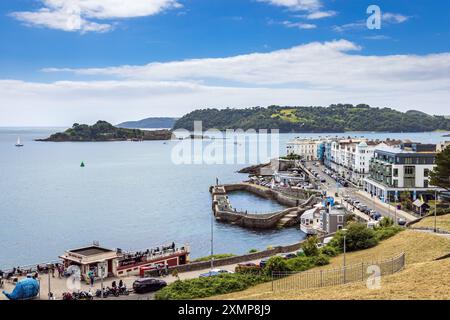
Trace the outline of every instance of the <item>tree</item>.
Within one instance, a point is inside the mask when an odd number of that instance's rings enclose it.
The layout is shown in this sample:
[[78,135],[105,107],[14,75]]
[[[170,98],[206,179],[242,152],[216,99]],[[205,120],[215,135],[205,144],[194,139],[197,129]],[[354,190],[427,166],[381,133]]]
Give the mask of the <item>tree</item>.
[[316,236],[310,236],[312,237],[308,237],[303,243],[301,247],[303,251],[306,256],[317,256],[319,253],[319,251],[317,247],[318,240]]
[[275,256],[273,257],[272,257],[268,260],[264,270],[267,275],[272,275],[273,272],[279,272],[290,271],[290,269],[287,262],[283,257],[279,256]]
[[[346,236],[346,251],[355,251],[370,248],[378,244],[375,231],[372,229],[367,228],[365,224],[358,223],[354,223],[349,225],[347,230],[345,234]],[[333,238],[329,244],[342,252],[343,251],[344,237],[344,231],[338,231]]]
[[389,227],[394,225],[394,220],[392,218],[388,217],[384,217],[380,220],[379,225],[379,227],[382,228]]
[[437,186],[450,191],[450,146],[447,146],[444,150],[436,155],[436,162],[435,160],[436,165],[433,171],[430,172],[430,185]]

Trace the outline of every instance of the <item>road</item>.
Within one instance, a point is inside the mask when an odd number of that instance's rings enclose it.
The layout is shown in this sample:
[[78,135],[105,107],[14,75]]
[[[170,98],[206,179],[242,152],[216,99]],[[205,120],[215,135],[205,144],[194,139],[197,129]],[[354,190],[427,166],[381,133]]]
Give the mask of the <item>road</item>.
[[[320,176],[326,179],[327,182],[322,184],[322,188],[327,189],[327,195],[334,197],[336,192],[340,195],[336,199],[348,208],[351,208],[346,202],[341,199],[342,195],[347,195],[353,198],[358,200],[369,208],[374,210],[378,212],[383,216],[392,218],[394,221],[398,221],[399,218],[403,218],[407,221],[411,221],[416,219],[416,217],[410,214],[400,210],[398,210],[394,207],[390,205],[383,203],[375,197],[367,196],[361,194],[361,190],[355,187],[344,187],[339,184],[333,179],[324,172],[325,168],[323,165],[319,164],[317,168]],[[308,164],[307,166],[312,166],[312,164]]]

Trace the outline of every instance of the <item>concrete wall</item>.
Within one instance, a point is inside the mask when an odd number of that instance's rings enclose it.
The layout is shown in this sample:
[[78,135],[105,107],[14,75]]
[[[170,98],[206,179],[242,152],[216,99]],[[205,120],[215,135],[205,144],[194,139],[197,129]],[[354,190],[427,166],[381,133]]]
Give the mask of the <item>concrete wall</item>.
[[[232,184],[221,186],[216,186],[211,188],[213,199],[213,211],[217,220],[238,225],[242,227],[257,229],[272,229],[277,227],[277,223],[285,216],[292,213],[300,214],[317,202],[317,200],[313,195],[309,198],[301,203],[280,193],[264,187],[245,183],[240,183],[238,184]],[[235,211],[227,209],[222,209],[218,204],[217,197],[223,197],[222,187],[228,192],[242,190],[255,194],[262,197],[275,200],[282,204],[290,206],[290,208],[276,212],[264,214],[255,214]],[[294,221],[286,226],[294,224],[295,220]]]

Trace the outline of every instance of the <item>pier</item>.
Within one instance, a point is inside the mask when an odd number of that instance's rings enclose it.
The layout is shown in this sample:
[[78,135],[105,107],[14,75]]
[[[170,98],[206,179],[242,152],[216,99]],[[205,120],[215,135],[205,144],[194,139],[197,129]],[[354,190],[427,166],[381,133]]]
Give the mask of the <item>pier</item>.
[[[210,186],[210,191],[212,195],[212,210],[216,220],[241,226],[242,227],[253,229],[271,229],[287,227],[291,226],[297,223],[301,214],[316,204],[321,200],[314,195],[310,195],[307,199],[296,199],[275,190],[259,185],[244,182],[242,183]],[[284,210],[263,214],[257,214],[249,212],[244,212],[235,210],[228,198],[228,193],[233,191],[245,191],[267,199],[273,199],[282,204],[289,207]],[[305,192],[300,196],[307,197],[309,194]]]

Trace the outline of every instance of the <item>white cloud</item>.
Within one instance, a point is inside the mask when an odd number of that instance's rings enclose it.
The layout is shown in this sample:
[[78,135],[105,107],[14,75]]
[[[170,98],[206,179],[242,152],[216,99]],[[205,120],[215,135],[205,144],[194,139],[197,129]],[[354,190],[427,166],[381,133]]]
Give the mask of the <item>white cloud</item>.
[[382,14],[382,19],[384,22],[391,23],[397,23],[397,24],[405,22],[409,20],[409,17],[401,14],[396,14],[387,12]]
[[322,6],[321,1],[319,0],[259,0],[257,1],[264,2],[277,6],[285,7],[292,10],[299,11],[315,11],[319,10]]
[[307,29],[315,29],[317,26],[314,24],[303,23],[299,22],[283,21],[282,24],[287,27],[290,28]]
[[[62,81],[51,83],[35,83],[6,80],[0,82],[0,125],[70,125],[73,121],[92,122],[98,119],[105,119],[113,122],[150,116],[178,116],[197,108],[210,107],[233,107],[266,106],[271,104],[290,105],[327,105],[340,102],[359,103],[391,107],[401,110],[418,109],[429,113],[444,114],[450,101],[450,53],[423,55],[403,55],[367,56],[359,53],[360,48],[357,44],[344,40],[331,42],[313,43],[267,53],[255,53],[231,57],[208,59],[195,59],[162,63],[152,63],[141,66],[125,66],[90,69],[62,69],[48,68],[48,72],[66,72],[59,75],[66,80],[73,72],[86,78],[92,77],[92,81]],[[97,81],[99,77],[110,81]]]
[[61,30],[65,31],[96,32],[105,32],[112,29],[113,25],[109,23],[100,23],[94,20],[115,19],[128,18],[148,16],[160,13],[161,11],[172,8],[177,8],[181,6],[176,0],[135,0],[131,1],[113,0],[41,0],[43,7],[36,11],[30,11],[14,12],[10,15],[30,26],[35,26]]
[[331,17],[332,17],[338,14],[337,13],[336,11],[315,11],[317,12],[313,12],[305,16],[309,20],[314,20]]

